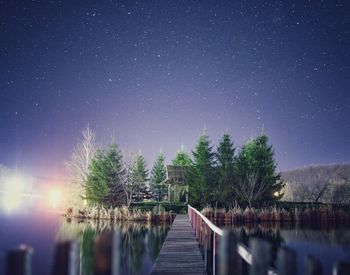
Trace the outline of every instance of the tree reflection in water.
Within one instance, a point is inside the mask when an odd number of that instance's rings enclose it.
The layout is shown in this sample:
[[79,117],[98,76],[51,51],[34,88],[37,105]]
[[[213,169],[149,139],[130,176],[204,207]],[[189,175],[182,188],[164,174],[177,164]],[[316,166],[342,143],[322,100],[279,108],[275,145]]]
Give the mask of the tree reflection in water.
[[93,260],[93,249],[95,236],[99,233],[112,230],[118,230],[122,237],[120,266],[122,274],[141,274],[150,273],[152,266],[156,259],[165,240],[169,228],[169,224],[162,223],[162,224],[139,223],[131,222],[113,222],[105,220],[100,221],[90,220],[71,220],[61,219],[60,226],[56,237],[56,241],[75,240],[80,243],[80,268],[83,274],[92,274]]
[[[343,251],[344,257],[348,257],[350,260],[350,229],[344,226],[331,226],[326,224],[324,225],[308,227],[292,224],[270,223],[261,223],[257,224],[251,223],[252,224],[238,225],[233,225],[225,226],[225,229],[235,232],[241,242],[248,245],[249,239],[254,237],[267,240],[272,246],[272,259],[271,266],[275,266],[278,250],[282,246],[291,246],[299,253],[304,252],[298,250],[300,245],[300,250],[304,249],[304,245],[327,248],[330,248],[321,255],[325,258],[319,259],[323,262],[327,262],[328,253],[333,253],[334,249]],[[333,263],[329,263],[331,266]],[[299,267],[300,270],[303,267]]]

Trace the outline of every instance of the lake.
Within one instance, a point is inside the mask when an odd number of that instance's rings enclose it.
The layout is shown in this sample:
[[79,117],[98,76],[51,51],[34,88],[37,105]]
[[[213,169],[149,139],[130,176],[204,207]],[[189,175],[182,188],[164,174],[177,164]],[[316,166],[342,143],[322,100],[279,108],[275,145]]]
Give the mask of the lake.
[[334,264],[339,261],[346,260],[350,260],[350,229],[345,227],[327,227],[327,226],[320,228],[303,228],[290,225],[281,226],[280,224],[252,224],[244,226],[226,226],[222,228],[234,231],[239,237],[240,241],[247,245],[250,238],[255,237],[261,238],[269,241],[272,245],[272,257],[276,262],[277,252],[279,247],[284,246],[294,249],[297,253],[297,262],[298,274],[303,274],[303,260],[306,255],[312,255],[322,262],[324,274],[332,274],[332,269]]
[[121,266],[122,274],[149,274],[164,242],[169,228],[169,224],[161,224],[157,225],[127,222],[123,223],[118,222],[111,225],[109,221],[106,221],[98,223],[91,220],[87,221],[80,221],[74,220],[68,221],[64,218],[59,213],[38,211],[31,213],[28,211],[19,213],[0,213],[0,274],[4,274],[5,268],[6,251],[16,248],[20,244],[26,244],[31,246],[34,250],[32,259],[33,267],[33,274],[50,274],[54,256],[54,245],[56,241],[73,239],[79,241],[82,262],[80,264],[83,274],[91,274],[93,256],[92,251],[94,238],[99,232],[111,230],[112,226],[116,230],[121,231],[122,241]]
[[[49,274],[53,263],[55,241],[71,239],[78,240],[81,246],[81,268],[84,274],[91,274],[92,264],[92,249],[94,236],[102,231],[111,230],[111,224],[107,221],[98,223],[90,220],[84,222],[75,220],[69,222],[58,213],[22,208],[21,211],[8,213],[4,212],[0,214],[0,274],[4,274],[5,252],[23,243],[32,246],[34,250],[33,259],[33,274]],[[258,237],[268,240],[273,246],[272,255],[275,260],[279,246],[285,246],[295,249],[297,253],[298,274],[302,274],[303,258],[308,254],[313,255],[322,262],[324,274],[331,274],[334,263],[343,260],[350,260],[350,229],[342,227],[306,228],[290,226],[282,226],[278,224],[259,224],[261,225],[238,226],[226,226],[225,228],[234,231],[243,243],[247,244],[250,237]],[[161,224],[157,225],[138,223],[113,223],[114,229],[119,230],[122,235],[121,269],[123,274],[149,274],[164,242],[169,228],[169,224]]]

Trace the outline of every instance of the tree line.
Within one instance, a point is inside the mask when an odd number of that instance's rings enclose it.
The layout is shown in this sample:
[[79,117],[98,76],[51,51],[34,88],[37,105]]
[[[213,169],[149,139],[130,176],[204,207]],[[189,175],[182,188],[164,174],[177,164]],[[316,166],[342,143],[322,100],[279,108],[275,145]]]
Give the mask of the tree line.
[[[224,134],[218,146],[214,149],[207,134],[201,134],[196,146],[190,155],[181,147],[172,161],[173,165],[187,166],[186,179],[188,186],[189,203],[196,207],[215,206],[230,207],[237,203],[252,206],[263,201],[280,199],[282,195],[281,190],[284,184],[280,174],[276,172],[276,165],[273,148],[268,143],[267,135],[261,135],[248,141],[239,150],[234,144],[230,135]],[[82,137],[66,164],[72,175],[72,196],[83,200],[89,204],[107,207],[113,207],[123,205],[129,206],[133,201],[141,200],[145,197],[151,197],[159,201],[165,198],[167,193],[167,187],[162,184],[166,177],[165,158],[164,154],[160,151],[150,172],[147,168],[147,162],[140,151],[136,154],[123,152],[114,141],[107,149],[102,149],[97,146],[95,140],[95,134],[88,126],[82,133]]]
[[212,206],[231,207],[236,203],[250,206],[268,200],[278,200],[284,195],[280,192],[284,185],[284,183],[279,173],[276,173],[276,163],[274,157],[274,151],[271,145],[268,144],[268,139],[266,135],[261,135],[246,142],[239,150],[234,145],[232,139],[229,134],[224,134],[215,150],[211,145],[208,135],[202,134],[199,139],[194,151],[192,153],[192,157],[186,181],[189,183],[189,202],[196,207],[204,207],[208,205]]

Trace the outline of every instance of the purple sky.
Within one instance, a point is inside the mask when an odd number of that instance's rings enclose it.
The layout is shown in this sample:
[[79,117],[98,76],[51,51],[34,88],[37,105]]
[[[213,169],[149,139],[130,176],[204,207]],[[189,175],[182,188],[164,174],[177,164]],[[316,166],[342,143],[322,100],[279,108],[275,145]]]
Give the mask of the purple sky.
[[141,149],[151,166],[161,147],[169,163],[182,143],[188,151],[192,150],[204,128],[215,146],[224,132],[230,133],[236,145],[242,145],[247,139],[260,133],[262,124],[276,151],[276,159],[281,170],[321,163],[348,162],[350,154],[350,76],[350,5],[345,1],[304,2],[286,1],[241,1],[152,1],[0,1],[0,164],[18,168],[37,176],[63,177],[63,165],[77,141],[81,130],[89,123],[101,144],[107,145],[114,134],[122,149],[137,151]]

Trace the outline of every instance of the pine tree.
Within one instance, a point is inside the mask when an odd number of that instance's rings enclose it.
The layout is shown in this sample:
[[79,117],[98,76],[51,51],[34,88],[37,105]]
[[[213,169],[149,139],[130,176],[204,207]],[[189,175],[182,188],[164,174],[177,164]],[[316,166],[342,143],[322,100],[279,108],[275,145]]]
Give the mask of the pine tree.
[[97,151],[96,156],[92,161],[86,185],[86,199],[92,204],[96,204],[99,206],[103,206],[112,207],[126,203],[126,197],[123,186],[126,178],[126,173],[124,167],[123,168],[122,156],[116,144],[112,144],[107,152],[100,150]]
[[108,184],[105,175],[105,158],[103,150],[97,150],[95,157],[91,162],[90,168],[90,172],[87,177],[86,186],[85,184],[86,192],[86,196],[84,197],[90,204],[95,205],[102,206],[103,200],[108,194]]
[[163,153],[160,153],[157,158],[154,164],[153,168],[151,172],[150,185],[151,192],[156,195],[158,201],[160,201],[163,195],[166,194],[167,189],[165,185],[161,184],[166,178],[166,169],[164,163],[165,157]]
[[239,154],[235,161],[234,169],[236,181],[235,192],[242,202],[247,202],[251,207],[253,203],[269,200],[275,200],[280,199],[283,195],[278,192],[283,188],[284,183],[280,175],[276,173],[276,164],[274,158],[274,152],[272,146],[268,145],[268,139],[266,135],[261,135],[245,144]]
[[233,190],[232,186],[234,183],[233,171],[234,159],[235,148],[231,139],[230,135],[224,134],[217,149],[216,155],[217,163],[217,176],[218,184],[215,190],[215,194],[214,198],[217,203],[221,206],[231,207],[233,200],[234,202]]
[[134,165],[132,169],[132,180],[136,187],[136,191],[138,199],[140,200],[141,198],[141,194],[146,192],[147,191],[148,171],[145,159],[144,158],[140,152],[136,157]]
[[126,202],[126,195],[124,190],[124,186],[126,178],[126,170],[123,164],[122,154],[118,147],[116,143],[112,143],[109,148],[109,150],[106,154],[105,158],[106,166],[106,175],[108,186],[109,191],[108,195],[104,199],[106,205],[111,206],[115,206],[124,205]]
[[181,146],[180,150],[178,150],[176,154],[175,159],[172,160],[172,164],[174,165],[181,166],[190,166],[192,163],[190,156],[185,152],[183,146]]
[[192,152],[193,156],[193,163],[188,171],[186,180],[189,184],[189,203],[197,207],[202,207],[213,202],[213,191],[215,187],[215,177],[214,158],[214,154],[210,145],[209,137],[203,133],[199,139],[198,143],[194,151]]

